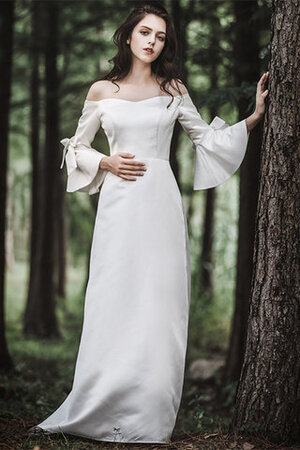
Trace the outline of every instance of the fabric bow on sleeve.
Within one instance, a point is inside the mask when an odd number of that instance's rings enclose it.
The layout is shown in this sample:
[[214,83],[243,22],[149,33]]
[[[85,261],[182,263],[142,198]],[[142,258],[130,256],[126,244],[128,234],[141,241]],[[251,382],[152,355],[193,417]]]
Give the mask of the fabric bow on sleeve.
[[100,152],[93,148],[91,145],[100,126],[101,122],[99,114],[97,102],[84,102],[82,113],[78,121],[78,125],[74,134],[71,138],[65,138],[59,141],[63,146],[63,153],[60,168],[62,169],[65,161],[67,168],[67,192],[85,192],[90,195],[99,192],[100,187],[106,176],[107,170],[100,168],[101,159],[107,155]]
[[210,124],[210,128],[211,127],[215,129],[223,129],[228,127],[229,126],[224,120],[217,116],[215,116],[215,117]]
[[78,141],[77,136],[74,136],[70,138],[65,138],[60,141],[64,146],[63,151],[63,155],[61,164],[60,168],[62,169],[64,164],[64,161],[66,161],[67,172],[69,176],[77,167],[77,164],[75,152],[75,148],[78,143]]
[[[217,116],[215,116],[211,123],[209,125],[211,128],[215,130],[220,129],[224,129],[228,127],[229,125],[221,118]],[[196,145],[194,142],[193,145],[194,150],[196,150]]]

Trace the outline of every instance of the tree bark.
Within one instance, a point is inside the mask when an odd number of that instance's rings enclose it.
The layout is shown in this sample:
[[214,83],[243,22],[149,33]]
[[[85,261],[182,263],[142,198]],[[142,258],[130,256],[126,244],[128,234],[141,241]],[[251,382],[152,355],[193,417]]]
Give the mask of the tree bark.
[[236,408],[232,423],[233,427],[253,432],[276,443],[300,442],[300,427],[299,389],[300,381],[300,315],[299,238],[300,206],[299,202],[300,178],[299,144],[300,140],[300,105],[299,101],[300,83],[300,58],[299,35],[300,25],[299,0],[275,0],[273,5],[271,51],[268,100],[269,106],[266,111],[261,173],[254,253],[254,273],[252,284],[246,350],[236,397]]
[[0,130],[0,221],[0,370],[9,370],[14,369],[14,365],[8,350],[5,331],[5,273],[6,269],[5,260],[6,251],[5,244],[7,188],[8,152],[9,118],[12,75],[13,28],[14,20],[14,1],[2,1],[0,4],[0,100],[1,110],[0,121],[1,125]]

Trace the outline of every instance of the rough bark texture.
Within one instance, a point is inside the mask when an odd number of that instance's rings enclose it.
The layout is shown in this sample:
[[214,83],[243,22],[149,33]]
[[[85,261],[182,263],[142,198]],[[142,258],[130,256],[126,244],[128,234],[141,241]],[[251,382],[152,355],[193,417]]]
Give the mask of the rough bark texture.
[[8,370],[13,368],[13,363],[8,351],[5,333],[5,315],[4,311],[5,289],[5,253],[6,206],[7,190],[7,175],[8,153],[9,116],[11,87],[12,65],[13,35],[14,9],[14,1],[9,2],[3,1],[0,5],[0,96],[1,112],[0,121],[1,125],[0,130],[0,369]]
[[300,126],[299,122],[300,112],[299,94],[300,90],[300,58],[299,33],[300,27],[299,0],[276,0],[273,5],[270,73],[269,78],[269,96],[265,119],[265,128],[260,179],[260,187],[254,251],[254,275],[252,281],[246,351],[236,398],[236,409],[232,424],[235,428],[251,430],[275,442],[297,441],[300,437],[300,377],[300,322],[299,234],[300,212],[299,197],[300,179],[299,148]]

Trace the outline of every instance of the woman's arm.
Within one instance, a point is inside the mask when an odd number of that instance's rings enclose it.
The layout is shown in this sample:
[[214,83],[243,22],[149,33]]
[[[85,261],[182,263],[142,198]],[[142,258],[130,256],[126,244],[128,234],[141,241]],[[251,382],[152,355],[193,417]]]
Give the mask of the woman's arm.
[[215,187],[221,184],[237,171],[243,160],[246,152],[250,131],[262,116],[264,111],[264,102],[267,92],[262,93],[263,81],[266,76],[262,76],[258,84],[257,95],[257,105],[254,113],[246,119],[241,120],[233,125],[226,124],[224,120],[216,116],[213,121],[209,124],[204,120],[194,104],[186,88],[184,86],[183,96],[180,100],[177,117],[180,123],[192,141],[195,152],[194,179],[193,186],[194,190],[206,189]]
[[60,140],[64,146],[62,163],[60,167],[63,168],[64,161],[66,162],[68,178],[67,181],[67,192],[72,192],[77,191],[82,192],[86,192],[90,195],[99,192],[99,189],[107,173],[107,171],[100,167],[101,160],[107,156],[92,148],[91,145],[100,126],[100,118],[96,102],[91,102],[86,100],[83,107],[74,136]]

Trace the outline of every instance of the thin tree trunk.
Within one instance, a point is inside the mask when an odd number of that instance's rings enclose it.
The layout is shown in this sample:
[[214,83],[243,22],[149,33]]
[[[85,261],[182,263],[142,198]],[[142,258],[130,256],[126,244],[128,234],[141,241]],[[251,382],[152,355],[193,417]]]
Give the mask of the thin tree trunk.
[[30,323],[30,317],[35,306],[34,297],[34,283],[38,273],[37,268],[38,236],[41,230],[40,212],[43,211],[42,206],[43,199],[41,194],[42,182],[40,177],[40,173],[42,168],[41,163],[41,155],[39,150],[40,146],[40,129],[41,125],[40,116],[40,79],[39,72],[41,44],[42,38],[41,32],[42,14],[42,5],[40,1],[36,1],[32,3],[32,20],[31,43],[31,81],[30,85],[31,103],[31,115],[30,119],[31,133],[31,158],[32,162],[31,185],[31,221],[30,244],[30,265],[26,307],[24,315],[24,332],[26,332],[27,323]]
[[[183,10],[181,4],[180,0],[174,0],[171,4],[172,16],[175,27],[177,31],[177,38],[179,45],[179,50],[181,57],[181,61],[185,61],[186,45],[186,24],[184,20]],[[174,128],[171,144],[170,153],[170,164],[179,187],[180,187],[179,172],[178,158],[177,151],[179,142],[180,130],[181,129],[180,124],[176,121]],[[185,67],[182,67],[182,80],[185,84],[187,75],[186,72]]]
[[[253,267],[253,254],[256,212],[257,212],[258,190],[262,129],[262,122],[250,133],[247,152],[240,168],[239,207],[238,239],[235,305],[232,322],[230,339],[224,373],[224,383],[230,383],[239,379],[244,355],[247,327],[249,300]],[[259,31],[253,22],[258,6],[256,1],[235,1],[234,5],[235,19],[235,33],[234,52],[236,60],[235,69],[235,79],[238,87],[244,82],[256,85],[260,75],[259,50]],[[239,120],[246,118],[250,113],[247,109],[249,100],[244,96],[238,100]]]
[[[213,252],[214,220],[216,197],[216,188],[212,188],[207,190],[206,189],[205,198],[204,232],[203,230],[202,250],[200,257],[200,273],[201,282],[199,296],[206,305],[213,303],[214,290],[213,289]],[[213,93],[218,87],[218,55],[217,50],[220,44],[219,39],[219,21],[216,15],[214,5],[210,5],[210,15],[209,19],[210,23],[210,34],[211,32],[210,45],[211,51],[209,72],[210,74],[210,88]],[[210,113],[211,121],[217,114],[217,105],[210,106]]]
[[262,172],[261,176],[254,253],[254,265],[245,356],[237,392],[235,412],[232,423],[233,427],[254,431],[259,435],[272,441],[284,443],[299,442],[300,432],[299,386],[300,380],[300,270],[299,266],[300,180],[299,148],[300,138],[300,105],[299,101],[300,83],[300,56],[299,37],[300,23],[300,0],[275,0],[272,21],[271,59],[269,81],[269,107],[266,112],[265,121],[266,126],[263,139]]
[[36,274],[33,286],[32,300],[30,304],[30,310],[26,316],[24,331],[28,334],[45,337],[59,336],[59,333],[55,309],[55,302],[56,287],[54,274],[56,229],[55,225],[57,213],[57,200],[59,181],[59,162],[60,164],[58,121],[58,92],[57,51],[59,3],[55,1],[42,2],[45,8],[45,40],[44,44],[45,56],[46,111],[45,120],[46,124],[45,143],[45,154],[42,175],[43,183],[41,209],[40,231],[37,238],[37,257]]
[[62,172],[59,175],[58,188],[59,196],[58,194],[57,215],[57,234],[56,232],[57,240],[57,259],[56,257],[58,271],[57,278],[57,293],[61,298],[65,298],[66,294],[66,235],[65,212],[65,196],[64,192],[65,188],[65,183]]
[[[189,0],[188,4],[184,8],[182,5],[182,1],[178,0],[172,0],[169,7],[171,8],[173,21],[177,35],[179,46],[178,52],[180,56],[179,60],[182,65],[180,68],[182,74],[181,78],[184,84],[187,84],[188,78],[188,71],[185,63],[187,58],[187,37],[186,32],[188,24],[192,19],[195,6],[194,0]],[[187,196],[189,200],[188,202],[186,214],[188,231],[191,233],[191,227],[190,220],[193,214],[193,198],[194,192],[192,187],[183,193],[183,187],[180,182],[179,175],[178,152],[177,152],[181,130],[181,126],[177,120],[175,124],[170,149],[170,164],[174,173],[178,185],[182,193]]]
[[7,191],[8,191],[6,199],[7,204],[6,205],[6,219],[5,242],[5,266],[8,271],[14,269],[15,262],[14,247],[14,240],[13,217],[13,208],[14,208],[12,196],[9,192],[12,192],[11,186],[13,181],[13,176],[8,176],[10,175],[8,172],[7,183]]
[[8,350],[5,332],[5,310],[4,306],[5,300],[5,257],[6,253],[5,244],[6,216],[7,182],[8,158],[9,113],[10,109],[10,102],[12,75],[13,28],[14,20],[14,1],[2,1],[0,4],[0,103],[1,107],[0,112],[0,191],[0,282],[0,370],[9,370],[14,369],[14,365]]
[[201,296],[205,304],[211,304],[213,301],[213,261],[212,252],[213,246],[214,224],[214,217],[216,194],[216,188],[211,188],[213,189],[208,189],[205,195],[205,203],[204,226],[203,236],[202,243],[202,251],[200,257],[200,261],[201,283],[200,289],[199,296]]

